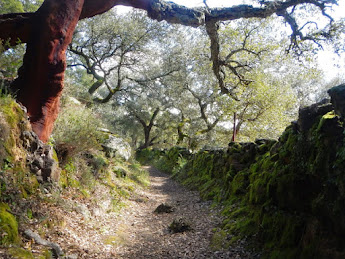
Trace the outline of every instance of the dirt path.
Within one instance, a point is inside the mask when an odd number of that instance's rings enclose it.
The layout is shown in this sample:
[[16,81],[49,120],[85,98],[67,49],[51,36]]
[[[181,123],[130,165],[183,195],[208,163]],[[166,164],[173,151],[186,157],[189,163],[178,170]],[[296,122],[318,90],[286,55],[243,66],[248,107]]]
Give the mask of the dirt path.
[[[150,174],[151,185],[149,188],[139,187],[134,190],[131,197],[124,199],[126,206],[119,211],[109,211],[112,199],[103,185],[98,185],[92,194],[93,198],[87,199],[79,198],[69,191],[55,197],[50,194],[43,194],[42,199],[31,206],[35,211],[36,218],[29,220],[23,227],[40,234],[43,238],[60,245],[63,251],[67,254],[66,259],[175,259],[179,258],[190,259],[214,258],[235,259],[254,259],[258,257],[245,250],[241,242],[227,251],[217,251],[211,248],[210,243],[215,230],[223,220],[218,216],[217,209],[212,209],[209,202],[201,200],[197,192],[188,190],[170,178],[170,176],[150,167],[145,168]],[[172,233],[167,229],[173,220],[183,218],[190,223],[193,230],[181,233]],[[44,247],[32,242],[28,239],[24,240],[25,246],[30,248],[35,258]],[[153,211],[162,203],[169,204],[176,209],[171,213],[158,214]],[[0,258],[6,258],[2,254],[0,248]],[[44,202],[48,195],[53,197]]]
[[[142,191],[140,195],[142,198],[132,202],[132,204],[123,210],[119,218],[118,226],[116,234],[119,238],[121,245],[115,246],[113,252],[117,258],[135,259],[144,258],[166,259],[171,258],[193,258],[197,259],[204,258],[256,258],[249,253],[245,251],[241,245],[227,251],[216,251],[210,248],[210,241],[214,230],[221,221],[216,212],[210,208],[210,203],[201,200],[197,192],[188,190],[171,179],[165,174],[151,167],[146,168],[150,173],[151,187]],[[169,232],[168,227],[174,219],[184,217],[191,225],[194,230],[186,232],[173,234]],[[153,213],[156,207],[163,203],[171,205],[175,208],[174,212],[161,214]]]

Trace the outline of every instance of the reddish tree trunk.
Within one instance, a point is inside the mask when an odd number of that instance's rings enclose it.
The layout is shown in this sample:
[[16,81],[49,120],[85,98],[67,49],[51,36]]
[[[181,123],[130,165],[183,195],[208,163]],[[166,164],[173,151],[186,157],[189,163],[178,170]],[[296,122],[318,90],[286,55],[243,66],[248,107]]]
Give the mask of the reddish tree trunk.
[[71,41],[74,30],[77,23],[83,6],[84,0],[46,0],[40,8],[35,14],[32,22],[31,33],[27,43],[27,49],[24,58],[23,64],[18,73],[18,77],[12,86],[16,92],[17,98],[27,109],[33,129],[42,141],[46,142],[52,131],[54,122],[58,114],[61,93],[63,88],[64,73],[66,68],[66,57],[65,53],[68,45]]
[[233,119],[233,129],[232,142],[235,142],[237,133],[237,128],[236,121],[237,117],[236,119],[237,115],[235,111]]

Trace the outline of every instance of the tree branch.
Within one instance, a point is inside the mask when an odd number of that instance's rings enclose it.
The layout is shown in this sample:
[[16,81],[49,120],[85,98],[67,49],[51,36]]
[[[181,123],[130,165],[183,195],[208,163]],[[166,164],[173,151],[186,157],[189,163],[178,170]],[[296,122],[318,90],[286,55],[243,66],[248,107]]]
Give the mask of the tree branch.
[[31,33],[34,13],[14,13],[8,14],[0,15],[0,42],[6,43],[4,47],[5,49],[18,44],[19,43],[26,43],[29,39]]
[[[85,19],[105,12],[117,5],[129,6],[147,11],[148,16],[153,19],[160,21],[164,20],[170,23],[180,24],[193,27],[204,26],[207,22],[214,21],[212,22],[235,20],[242,18],[265,18],[270,16],[275,13],[280,13],[289,8],[301,4],[312,4],[317,6],[322,10],[322,14],[329,17],[324,10],[327,4],[336,4],[335,0],[291,0],[285,1],[263,2],[261,7],[254,7],[251,5],[240,5],[223,8],[215,8],[209,9],[200,7],[198,8],[188,8],[174,3],[161,0],[101,0],[97,1],[91,0],[85,0],[82,12],[79,19]],[[6,40],[10,39],[11,46],[16,45],[18,38],[24,43],[28,41],[32,25],[32,20],[37,12],[35,13],[28,13],[0,15],[0,40]]]

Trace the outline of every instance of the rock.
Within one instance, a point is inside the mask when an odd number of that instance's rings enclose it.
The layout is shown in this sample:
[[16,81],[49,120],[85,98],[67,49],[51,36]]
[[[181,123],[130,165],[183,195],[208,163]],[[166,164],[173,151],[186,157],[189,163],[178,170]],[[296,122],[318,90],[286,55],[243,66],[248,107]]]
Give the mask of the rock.
[[313,125],[319,117],[333,110],[333,105],[331,104],[329,99],[325,99],[320,102],[307,107],[302,108],[301,107],[299,111],[299,115],[297,123],[299,131],[303,132],[307,132]]
[[32,173],[36,174],[38,181],[43,182],[41,181],[50,182],[58,182],[60,175],[60,169],[58,165],[58,162],[54,153],[53,147],[43,143],[34,132],[30,131],[23,131],[21,137],[23,143],[23,147],[28,151],[27,158],[27,162]]
[[23,131],[22,134],[21,138],[23,142],[23,147],[28,151],[33,153],[34,152],[40,147],[38,146],[43,146],[44,144],[33,131]]
[[109,136],[105,143],[102,146],[105,152],[108,157],[112,157],[116,156],[128,161],[131,156],[132,151],[130,145],[121,138],[113,135],[109,133]]
[[343,119],[345,118],[345,84],[341,84],[341,85],[336,86],[328,90],[328,94],[330,95],[332,104],[333,104],[335,112],[338,115]]
[[162,214],[163,213],[172,213],[174,210],[175,209],[171,206],[163,203],[159,205],[154,211],[154,213]]
[[91,213],[85,204],[81,203],[75,202],[73,206],[74,210],[82,215],[84,215],[82,216],[88,220],[91,218]]
[[192,227],[191,227],[189,222],[187,222],[187,220],[183,218],[178,218],[180,219],[174,219],[173,221],[168,228],[171,233],[180,233],[193,230],[192,229]]

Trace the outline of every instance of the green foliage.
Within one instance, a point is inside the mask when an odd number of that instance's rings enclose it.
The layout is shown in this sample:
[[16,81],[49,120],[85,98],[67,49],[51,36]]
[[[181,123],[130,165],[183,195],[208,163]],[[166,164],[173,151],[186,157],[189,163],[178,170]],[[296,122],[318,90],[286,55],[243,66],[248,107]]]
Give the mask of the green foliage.
[[25,47],[22,45],[18,45],[8,50],[5,50],[6,44],[6,42],[1,42],[0,40],[0,67],[2,68],[0,72],[0,85],[1,87],[4,82],[1,80],[4,78],[10,81],[11,81],[16,77],[18,69],[22,64],[23,56],[25,51]]
[[29,12],[33,12],[37,10],[39,6],[43,3],[43,0],[0,0],[0,14],[13,13]]
[[170,149],[167,151],[166,151],[164,156],[160,157],[160,158],[156,163],[157,168],[165,172],[173,173],[175,169],[176,170],[178,171],[179,168],[178,168],[181,156],[180,153],[180,149],[177,147],[173,147],[175,148]]
[[44,0],[21,0],[25,12],[35,12],[42,4]]
[[211,247],[215,250],[220,250],[225,247],[227,247],[229,246],[228,233],[225,231],[221,229],[219,230],[217,230],[213,235],[211,241]]
[[146,148],[148,149],[144,149],[138,150],[136,152],[136,157],[137,161],[141,163],[142,164],[148,164],[159,159],[161,157],[162,153],[163,152],[156,149],[152,149]]
[[17,0],[0,0],[0,14],[11,13],[25,12],[23,6],[21,2]]
[[26,250],[22,248],[14,247],[12,247],[8,249],[9,254],[14,258],[29,259],[35,259],[35,258],[31,252]]
[[[68,187],[77,188],[80,186],[80,182],[78,178],[77,169],[77,168],[73,160],[70,160],[64,167],[60,175],[59,183],[61,187],[65,188]],[[83,163],[84,166],[87,163]]]
[[67,156],[73,156],[81,152],[91,149],[100,149],[100,144],[105,135],[99,130],[102,126],[102,123],[98,117],[94,114],[92,110],[87,108],[82,105],[75,104],[67,101],[60,114],[55,124],[55,127],[52,135],[56,145],[58,153],[62,154],[67,151]]
[[[138,12],[130,12],[124,17],[110,13],[80,23],[75,36],[73,44],[75,50],[83,50],[89,61],[97,66],[97,57],[107,64],[114,64],[114,68],[107,75],[110,79],[104,80],[103,75],[86,74],[85,67],[68,71],[71,84],[69,90],[89,103],[91,98],[87,94],[87,87],[99,82],[104,84],[97,91],[98,96],[107,97],[109,89],[113,90],[112,104],[103,107],[96,107],[108,118],[113,121],[117,132],[130,138],[133,146],[138,147],[145,139],[143,132],[136,129],[142,125],[137,118],[148,124],[153,111],[158,107],[162,110],[154,122],[151,133],[156,148],[169,148],[179,140],[179,144],[193,150],[197,150],[210,143],[221,146],[227,143],[231,135],[229,128],[235,111],[240,125],[239,139],[245,141],[257,138],[276,138],[296,115],[297,98],[305,100],[298,94],[304,90],[299,86],[304,79],[306,85],[316,85],[322,76],[311,61],[307,61],[302,58],[298,63],[293,55],[286,55],[284,47],[287,42],[282,42],[275,32],[276,21],[272,18],[265,21],[254,19],[221,25],[220,32],[221,58],[225,59],[229,53],[236,53],[229,57],[232,66],[236,65],[244,79],[249,80],[248,84],[237,84],[238,78],[232,71],[225,69],[227,79],[225,83],[234,87],[234,93],[241,101],[233,101],[232,96],[219,95],[218,83],[212,71],[212,65],[208,57],[209,52],[207,35],[191,29],[186,32],[176,28],[146,20],[145,16]],[[83,56],[72,52],[69,57],[70,64],[81,64],[89,66]],[[125,67],[120,64],[121,44],[132,48],[124,48],[124,61],[135,59]],[[156,80],[149,80],[176,67],[176,71]],[[160,61],[158,67],[155,61],[158,51]],[[125,28],[132,28],[135,34],[129,33]],[[181,48],[188,41],[188,50]],[[126,94],[117,91],[124,87]],[[154,54],[151,45],[156,45]],[[203,106],[204,112],[199,112]]]

